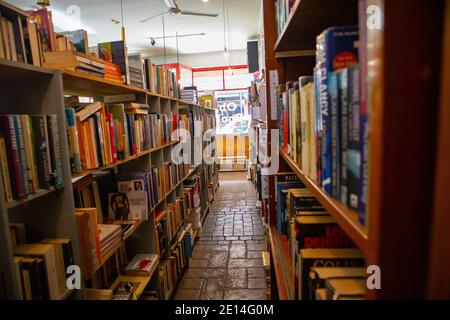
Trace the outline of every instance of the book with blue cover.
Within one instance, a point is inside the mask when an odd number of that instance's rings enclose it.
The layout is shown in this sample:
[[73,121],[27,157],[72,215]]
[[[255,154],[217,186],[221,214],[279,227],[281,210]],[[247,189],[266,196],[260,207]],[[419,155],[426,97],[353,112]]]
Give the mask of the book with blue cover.
[[317,37],[316,46],[316,83],[318,84],[317,103],[321,113],[321,178],[322,186],[326,192],[332,194],[332,118],[329,98],[328,81],[328,77],[329,73],[345,68],[358,61],[358,26],[345,26],[343,27],[333,27],[325,30],[322,34]]

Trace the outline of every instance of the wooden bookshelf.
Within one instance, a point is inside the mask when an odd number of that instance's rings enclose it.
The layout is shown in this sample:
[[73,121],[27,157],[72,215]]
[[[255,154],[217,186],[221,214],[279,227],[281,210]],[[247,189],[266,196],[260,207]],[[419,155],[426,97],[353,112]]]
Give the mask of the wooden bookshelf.
[[274,52],[308,50],[315,50],[316,36],[320,34],[323,30],[331,26],[354,25],[358,24],[358,0],[297,0],[292,8],[284,28],[277,40],[274,47]]
[[[363,252],[366,259],[366,266],[377,265],[382,269],[382,290],[366,290],[366,299],[422,299],[426,297],[439,298],[448,297],[449,261],[446,250],[450,242],[444,226],[448,218],[448,200],[445,194],[448,172],[444,164],[449,155],[444,150],[443,117],[448,116],[446,100],[448,89],[448,58],[448,44],[449,6],[442,1],[427,2],[418,0],[409,1],[408,6],[396,1],[368,0],[364,4],[378,10],[382,24],[380,28],[367,27],[367,7],[358,10],[358,0],[297,0],[280,35],[276,34],[276,23],[275,0],[263,0],[265,73],[267,102],[271,100],[269,71],[276,70],[279,76],[279,85],[289,81],[298,81],[299,76],[312,75],[316,59],[303,55],[309,50],[314,50],[316,37],[327,28],[345,25],[360,25],[359,45],[363,53],[359,61],[363,63],[362,74],[370,75],[364,82],[367,88],[364,101],[370,111],[368,152],[369,156],[367,222],[367,228],[358,224],[358,214],[330,196],[306,176],[285,152],[279,151],[282,170],[290,168],[313,193],[340,226]],[[274,241],[275,236],[271,235],[271,262],[275,261],[272,276],[272,298],[287,298],[285,287],[279,285],[283,280],[278,261],[284,254]],[[275,226],[275,188],[272,177],[269,177],[269,198],[263,208],[269,218],[269,226]],[[270,129],[277,129],[277,121],[268,121],[268,150],[270,150]],[[438,140],[439,120],[442,140]],[[414,34],[415,41],[410,41],[408,34]],[[267,115],[271,114],[271,106],[268,102]],[[422,111],[425,104],[428,112]]]
[[141,152],[140,154],[131,156],[124,160],[121,160],[115,163],[105,166],[94,169],[86,170],[82,172],[78,173],[74,173],[72,174],[72,178],[77,178],[93,173],[100,171],[102,171],[112,169],[119,166],[143,157],[159,150],[173,146],[179,142],[171,142],[173,143],[166,144],[162,146]]
[[279,234],[274,227],[270,227],[269,232],[269,237],[271,252],[272,261],[271,262],[276,280],[278,298],[281,300],[293,300],[295,295],[294,274],[296,273],[292,269],[291,264],[289,244],[286,236]]
[[40,198],[51,194],[56,192],[61,189],[60,188],[56,189],[55,188],[51,188],[51,189],[38,190],[35,194],[32,194],[23,199],[19,200],[15,200],[8,202],[7,201],[7,206],[8,210],[20,206],[27,206],[31,203],[30,202]]
[[358,219],[358,213],[346,207],[346,205],[338,201],[325,192],[325,191],[309,178],[303,172],[284,150],[280,149],[280,154],[292,170],[312,193],[313,193],[322,205],[330,214],[347,234],[363,252],[365,254],[367,254],[368,248],[368,237],[364,227],[359,224]]

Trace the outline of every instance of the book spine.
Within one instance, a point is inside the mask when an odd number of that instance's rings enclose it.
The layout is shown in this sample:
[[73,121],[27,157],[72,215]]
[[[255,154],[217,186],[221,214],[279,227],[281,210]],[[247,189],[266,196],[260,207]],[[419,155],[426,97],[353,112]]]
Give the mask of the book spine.
[[59,134],[58,124],[56,115],[47,115],[49,135],[50,145],[50,153],[52,164],[53,162],[52,168],[54,168],[54,172],[56,181],[55,181],[57,186],[61,186],[64,184],[63,177],[62,164],[60,147]]
[[331,168],[332,164],[331,153],[331,112],[328,97],[328,89],[327,84],[328,80],[327,60],[326,35],[322,34],[317,40],[316,58],[318,65],[318,105],[320,109],[321,119],[321,135],[320,139],[321,147],[321,184],[325,191],[331,194],[332,189],[331,176]]
[[47,153],[46,152],[47,145],[46,144],[44,131],[45,129],[44,124],[44,120],[42,116],[37,115],[32,117],[33,128],[34,136],[34,142],[36,150],[37,167],[39,184],[41,188],[47,189],[49,186],[49,177],[48,166],[46,166],[46,161],[48,160],[46,157]]
[[107,114],[107,124],[109,131],[111,148],[112,156],[112,162],[115,163],[117,162],[117,151],[116,142],[114,125],[113,120],[114,122],[112,114]]
[[340,199],[339,189],[340,183],[340,179],[339,175],[340,169],[340,135],[339,124],[340,120],[339,111],[340,107],[339,102],[338,83],[338,79],[339,75],[335,72],[329,72],[328,75],[328,80],[329,104],[331,112],[331,159],[332,164],[331,168],[332,196],[336,198],[336,199]]
[[348,191],[347,204],[350,209],[358,210],[359,196],[358,197],[359,187],[361,160],[359,144],[360,146],[360,131],[359,106],[360,108],[359,99],[360,95],[359,76],[359,65],[355,64],[349,69],[349,88],[348,86],[350,100],[349,104],[348,121],[348,139],[347,162],[347,181]]
[[27,166],[28,170],[28,174],[30,182],[31,192],[34,193],[39,189],[38,181],[36,171],[36,161],[34,156],[35,154],[33,149],[33,143],[30,122],[30,117],[27,115],[19,115],[22,126],[22,129],[24,140],[26,159]]
[[11,182],[8,165],[8,159],[6,151],[6,145],[5,140],[4,138],[0,138],[0,161],[2,173],[3,185],[5,194],[5,198],[7,202],[11,201],[13,200],[13,196]]
[[368,146],[368,123],[367,100],[367,85],[366,81],[367,77],[367,29],[366,24],[362,21],[365,21],[367,4],[367,0],[359,0],[360,32],[359,50],[360,68],[360,111],[359,115],[360,121],[360,152],[361,160],[358,199],[359,222],[363,225],[365,225],[366,219],[366,209],[368,194],[368,157],[369,153]]
[[16,135],[19,159],[20,173],[21,178],[24,188],[24,195],[31,194],[31,188],[29,176],[29,169],[27,165],[25,149],[24,140],[20,115],[13,115],[15,131]]
[[341,152],[340,157],[340,201],[346,204],[348,196],[348,178],[347,174],[348,144],[349,131],[348,127],[348,112],[349,108],[348,89],[348,77],[349,69],[343,69],[339,74],[339,79],[338,87],[339,85],[340,106],[341,104],[340,113],[340,130],[341,128],[340,137]]
[[96,153],[98,161],[98,166],[100,167],[105,165],[104,159],[103,148],[103,137],[101,131],[101,125],[100,123],[98,114],[96,114],[92,117],[92,121],[94,126],[93,130],[95,131],[93,132],[96,148]]

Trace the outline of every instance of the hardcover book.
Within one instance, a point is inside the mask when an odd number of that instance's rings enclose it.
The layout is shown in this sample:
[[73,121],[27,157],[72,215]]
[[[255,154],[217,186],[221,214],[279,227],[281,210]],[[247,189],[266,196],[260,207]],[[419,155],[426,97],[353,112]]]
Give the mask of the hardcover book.
[[300,300],[306,300],[310,297],[308,293],[310,290],[308,282],[309,274],[312,267],[365,267],[365,259],[360,249],[334,249],[304,249],[300,250],[298,261],[298,290],[299,288],[298,295]]

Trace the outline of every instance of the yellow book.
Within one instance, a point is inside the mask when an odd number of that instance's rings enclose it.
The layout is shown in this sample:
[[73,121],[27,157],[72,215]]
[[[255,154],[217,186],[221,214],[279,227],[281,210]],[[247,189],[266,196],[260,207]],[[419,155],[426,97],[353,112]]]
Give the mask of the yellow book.
[[141,277],[123,276],[119,276],[110,288],[113,292],[113,300],[139,300],[140,297],[148,284],[150,280],[150,277]]

